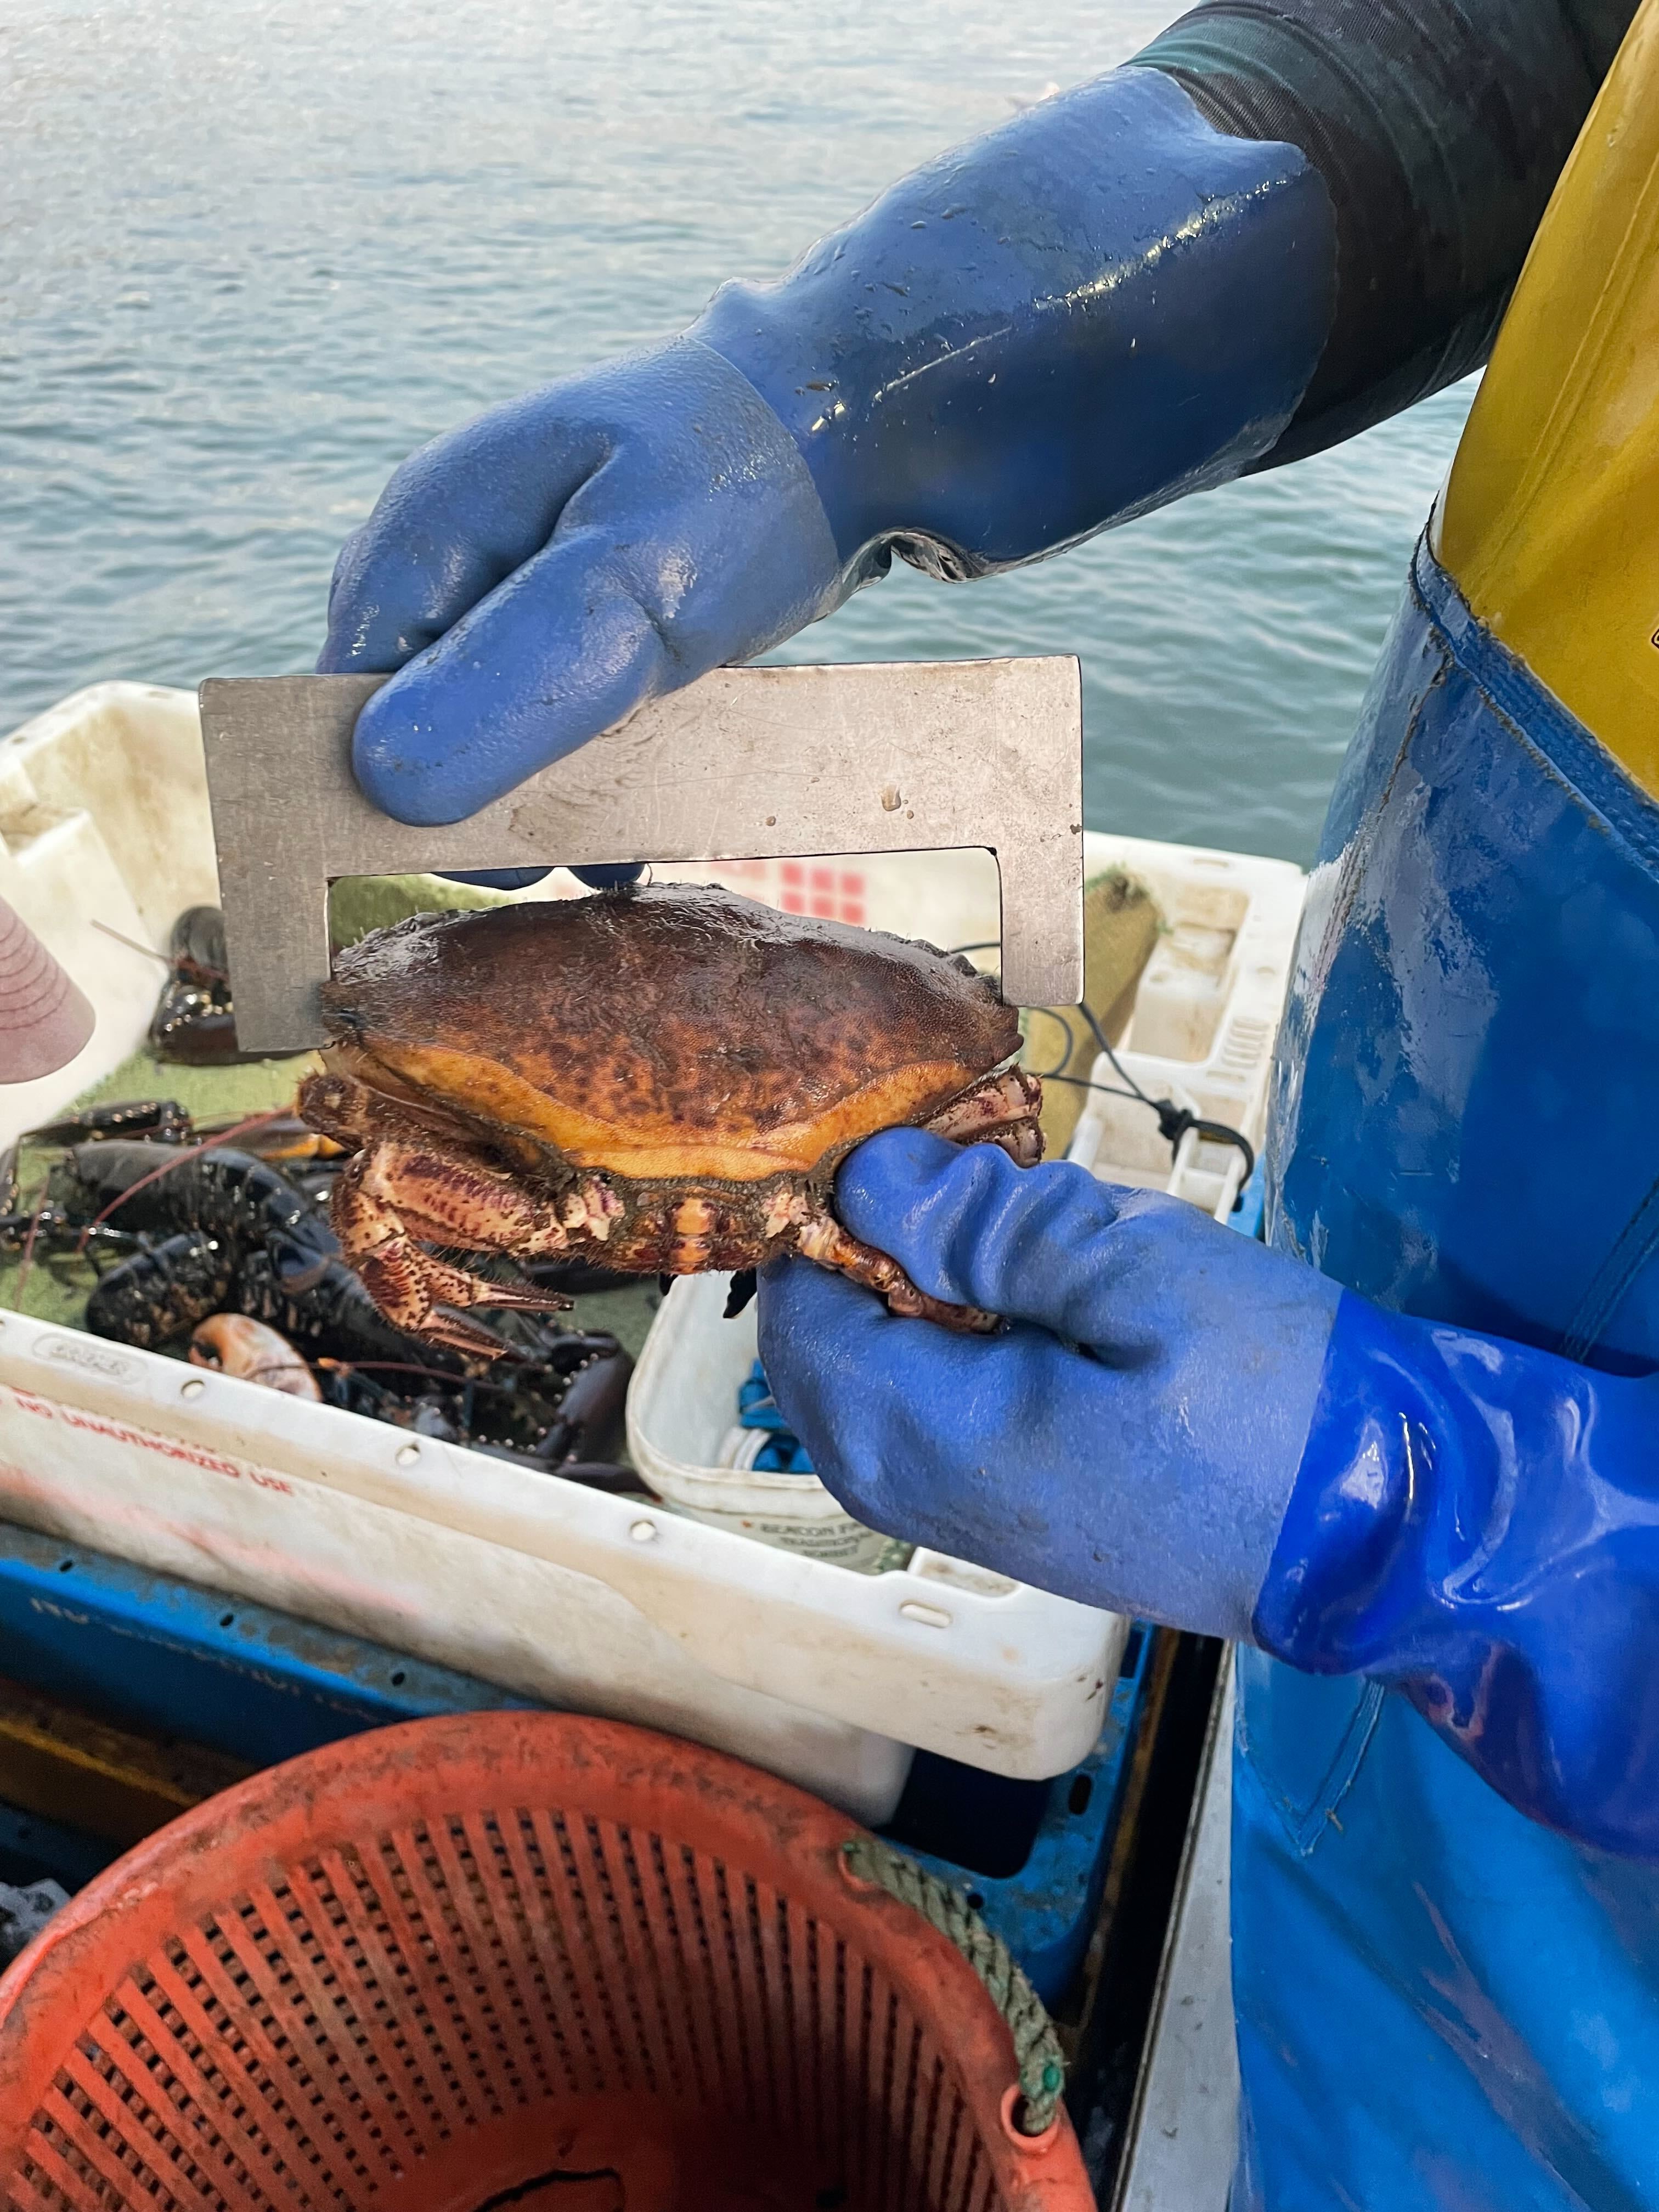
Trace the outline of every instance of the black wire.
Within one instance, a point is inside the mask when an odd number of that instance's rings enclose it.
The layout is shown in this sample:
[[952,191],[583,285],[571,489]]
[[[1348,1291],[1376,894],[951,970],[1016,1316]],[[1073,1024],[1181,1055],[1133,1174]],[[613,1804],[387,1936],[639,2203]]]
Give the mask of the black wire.
[[1101,1084],[1091,1079],[1086,1079],[1060,1072],[1040,1075],[1038,1079],[1043,1082],[1058,1081],[1108,1096],[1125,1099],[1133,1103],[1151,1104],[1141,1094]]
[[[1145,1105],[1158,1115],[1160,1133],[1170,1143],[1173,1157],[1188,1130],[1194,1131],[1204,1140],[1236,1146],[1243,1156],[1243,1171],[1231,1211],[1237,1212],[1243,1204],[1244,1187],[1249,1181],[1255,1165],[1255,1149],[1243,1133],[1227,1125],[1202,1117],[1168,1099],[1153,1100],[1138,1087],[1128,1091],[1060,1072],[1041,1075],[1040,1081],[1060,1081],[1109,1096],[1125,1098]],[[1113,1054],[1109,1054],[1114,1066],[1133,1082]]]
[[1173,1152],[1177,1149],[1182,1138],[1190,1129],[1203,1140],[1235,1146],[1243,1155],[1243,1171],[1231,1211],[1237,1212],[1242,1205],[1244,1188],[1253,1174],[1256,1159],[1253,1146],[1243,1133],[1231,1126],[1206,1119],[1166,1101],[1154,1102],[1159,1118],[1160,1132],[1170,1144]]
[[1047,1072],[1039,1073],[1036,1079],[1041,1081],[1063,1078],[1064,1071],[1074,1054],[1076,1048],[1075,1036],[1071,1025],[1064,1015],[1052,1009],[1040,1009],[1042,1012],[1061,1028],[1065,1036],[1065,1049],[1058,1066],[1051,1074]]
[[1092,1009],[1085,1004],[1079,1003],[1079,1010],[1084,1014],[1098,1048],[1121,1079],[1129,1088],[1129,1094],[1157,1110],[1160,1103],[1153,1100],[1143,1091],[1134,1079],[1122,1065]]

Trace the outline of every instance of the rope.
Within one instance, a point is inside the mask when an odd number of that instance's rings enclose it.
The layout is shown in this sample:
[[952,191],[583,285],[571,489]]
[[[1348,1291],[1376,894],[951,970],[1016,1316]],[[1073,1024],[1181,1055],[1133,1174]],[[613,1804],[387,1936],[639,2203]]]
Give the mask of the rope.
[[850,1839],[842,1846],[842,1858],[853,1875],[874,1883],[921,1914],[934,1928],[954,1942],[976,1975],[1008,2026],[1013,2042],[1023,2105],[1017,2119],[1023,2133],[1042,2135],[1055,2118],[1064,2086],[1065,2067],[1058,2039],[1040,1998],[1005,1943],[967,1904],[960,1892],[877,1838],[866,1836]]

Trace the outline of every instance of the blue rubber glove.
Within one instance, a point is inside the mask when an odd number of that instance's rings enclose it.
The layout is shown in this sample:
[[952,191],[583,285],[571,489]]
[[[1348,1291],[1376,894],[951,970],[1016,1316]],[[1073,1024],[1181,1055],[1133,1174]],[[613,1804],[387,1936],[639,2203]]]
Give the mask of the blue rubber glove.
[[336,570],[323,670],[402,670],[368,702],[356,725],[353,765],[368,796],[398,820],[436,823],[465,817],[654,695],[781,640],[836,604],[842,590],[830,529],[796,447],[746,378],[705,344],[684,339],[516,400],[416,453],[395,474],[368,522],[344,548]]
[[1386,1311],[1170,1198],[1111,1188],[1064,1164],[1022,1171],[989,1146],[961,1150],[906,1130],[872,1139],[841,1168],[836,1209],[853,1232],[892,1255],[926,1291],[1014,1316],[1004,1334],[971,1339],[890,1316],[872,1295],[800,1261],[768,1269],[760,1285],[761,1352],[778,1403],[824,1482],[858,1519],[1083,1601],[1251,1642],[1308,1672],[1367,1674],[1398,1686],[1459,1754],[1522,1812],[1605,1849],[1659,1858],[1659,1377],[1607,1375],[1513,1341]]
[[406,822],[443,823],[467,816],[654,696],[776,643],[885,570],[895,550],[941,575],[966,576],[1032,558],[1192,489],[1235,475],[1273,446],[1310,380],[1332,320],[1335,228],[1325,185],[1297,148],[1230,137],[1206,122],[1186,92],[1154,70],[1127,69],[1048,101],[907,179],[772,287],[727,286],[684,337],[501,406],[406,461],[337,563],[321,670],[398,672],[362,710],[353,750],[359,782],[378,806]]
[[779,1405],[822,1479],[853,1516],[884,1533],[921,1542],[1076,1599],[1230,1638],[1246,1636],[1303,1455],[1340,1291],[1316,1274],[1164,1195],[1114,1188],[1063,1163],[1022,1171],[993,1146],[959,1148],[916,1130],[878,1135],[853,1153],[836,1179],[836,1211],[851,1232],[889,1253],[933,1296],[1009,1316],[1011,1326],[994,1338],[966,1337],[890,1315],[881,1299],[810,1263],[793,1260],[766,1270],[760,1285],[760,1353]]

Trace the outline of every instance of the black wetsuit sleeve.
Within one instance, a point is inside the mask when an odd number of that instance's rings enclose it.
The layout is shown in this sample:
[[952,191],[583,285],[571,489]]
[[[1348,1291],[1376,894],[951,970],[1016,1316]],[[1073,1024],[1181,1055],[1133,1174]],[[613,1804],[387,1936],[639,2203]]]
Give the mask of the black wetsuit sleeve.
[[1334,204],[1337,234],[1337,300],[1333,328],[1297,416],[1258,467],[1271,466],[1337,442],[1482,365],[1547,200],[1632,15],[1636,0],[1206,0],[1134,58],[1178,81],[1213,125],[1237,137],[1295,143],[1322,174]]

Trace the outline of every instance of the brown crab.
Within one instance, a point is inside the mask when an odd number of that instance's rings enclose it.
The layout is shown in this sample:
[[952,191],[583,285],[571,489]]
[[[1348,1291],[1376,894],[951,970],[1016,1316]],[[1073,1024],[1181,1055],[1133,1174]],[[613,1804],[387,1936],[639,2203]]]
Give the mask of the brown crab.
[[793,1249],[884,1292],[894,1311],[978,1328],[992,1318],[924,1296],[891,1259],[849,1236],[828,1208],[836,1165],[860,1139],[886,1127],[917,1124],[957,1141],[994,1140],[1024,1164],[1041,1157],[1041,1084],[1012,1063],[1021,1042],[1016,1013],[969,963],[922,944],[780,912],[720,890],[665,886],[413,920],[372,934],[340,957],[323,998],[331,1043],[300,1100],[307,1123],[356,1152],[335,1187],[332,1218],[347,1256],[389,1320],[434,1341],[484,1356],[502,1347],[465,1312],[471,1306],[550,1308],[567,1302],[533,1288],[488,1281],[423,1248],[431,1244],[531,1258],[568,1256],[642,1274],[747,1270]]

